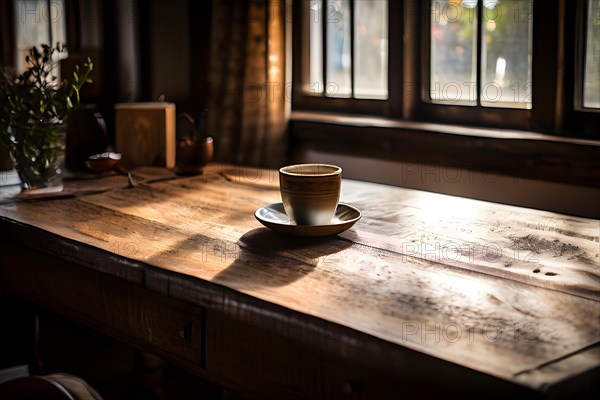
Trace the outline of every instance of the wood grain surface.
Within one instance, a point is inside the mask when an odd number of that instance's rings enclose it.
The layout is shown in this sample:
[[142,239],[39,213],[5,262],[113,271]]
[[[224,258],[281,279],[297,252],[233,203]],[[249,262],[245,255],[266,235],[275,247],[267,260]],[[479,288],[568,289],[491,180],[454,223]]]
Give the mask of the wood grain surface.
[[[600,366],[597,356],[600,339],[600,221],[412,190],[347,180],[343,181],[341,200],[359,208],[364,216],[353,228],[335,237],[320,239],[300,239],[278,235],[261,226],[252,216],[256,208],[280,201],[277,172],[211,164],[202,176],[160,182],[69,199],[9,203],[0,206],[1,223],[18,221],[131,262],[144,265],[141,285],[148,289],[189,303],[212,307],[220,301],[213,297],[207,305],[206,295],[194,289],[205,282],[228,289],[311,318],[315,325],[324,320],[388,342],[536,389]],[[111,272],[89,259],[81,264],[118,275],[124,272]],[[81,256],[74,251],[70,253],[71,262]]]

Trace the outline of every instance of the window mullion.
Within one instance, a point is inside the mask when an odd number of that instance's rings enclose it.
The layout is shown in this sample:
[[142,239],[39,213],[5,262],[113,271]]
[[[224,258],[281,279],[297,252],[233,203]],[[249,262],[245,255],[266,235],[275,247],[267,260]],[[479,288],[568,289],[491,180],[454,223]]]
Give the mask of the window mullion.
[[482,75],[483,75],[481,70],[482,66],[482,44],[482,32],[483,10],[484,6],[482,0],[479,0],[477,6],[476,41],[477,44],[474,50],[476,51],[476,102],[477,106],[481,106]]
[[354,46],[355,42],[355,28],[354,30],[355,22],[355,13],[354,0],[349,0],[350,20],[350,78],[351,98],[355,98],[355,50]]
[[329,6],[329,0],[323,0],[322,5],[322,14],[321,18],[322,28],[322,65],[323,73],[322,71],[323,83],[323,97],[328,97],[327,94],[328,79],[327,76],[327,64],[328,32],[327,26],[328,22],[328,16],[327,14]]
[[47,23],[49,43],[48,44],[53,48],[54,44],[52,32],[52,18],[50,14],[52,9],[52,2],[51,0],[47,0],[46,4],[47,14]]

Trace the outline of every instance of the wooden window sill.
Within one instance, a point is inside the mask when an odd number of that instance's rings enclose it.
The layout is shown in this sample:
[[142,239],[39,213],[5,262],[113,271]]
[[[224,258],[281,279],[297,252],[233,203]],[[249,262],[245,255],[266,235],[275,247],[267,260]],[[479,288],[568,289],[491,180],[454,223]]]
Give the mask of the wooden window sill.
[[426,163],[445,167],[462,168],[519,177],[594,187],[600,187],[600,141],[562,137],[533,132],[406,121],[367,116],[351,116],[334,113],[295,111],[291,115],[290,126],[292,157],[310,148],[337,153],[412,163]]

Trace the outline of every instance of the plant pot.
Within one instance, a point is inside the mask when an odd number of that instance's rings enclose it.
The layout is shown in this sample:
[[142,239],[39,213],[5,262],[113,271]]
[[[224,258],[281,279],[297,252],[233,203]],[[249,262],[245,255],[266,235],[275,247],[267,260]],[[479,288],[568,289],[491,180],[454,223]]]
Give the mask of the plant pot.
[[44,193],[59,192],[63,190],[62,169],[64,162],[65,138],[66,133],[64,125],[52,124],[42,124],[28,128],[15,129],[8,146],[11,159],[21,181],[21,190],[30,193]]
[[203,137],[205,138],[194,140],[178,140],[176,143],[176,166],[174,170],[177,175],[193,175],[202,174],[204,166],[212,160],[213,154],[213,137]]

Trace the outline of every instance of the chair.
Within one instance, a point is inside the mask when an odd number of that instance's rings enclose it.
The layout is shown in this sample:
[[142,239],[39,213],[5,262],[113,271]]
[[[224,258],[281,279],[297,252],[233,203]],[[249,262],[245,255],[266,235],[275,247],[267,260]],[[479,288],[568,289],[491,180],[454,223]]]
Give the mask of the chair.
[[[102,400],[102,398],[86,381],[79,377],[73,375],[61,373],[54,373],[56,374],[26,376],[7,381],[0,384],[0,399],[11,400],[32,400],[36,399],[53,400]],[[2,375],[2,371],[0,371],[0,376]]]

